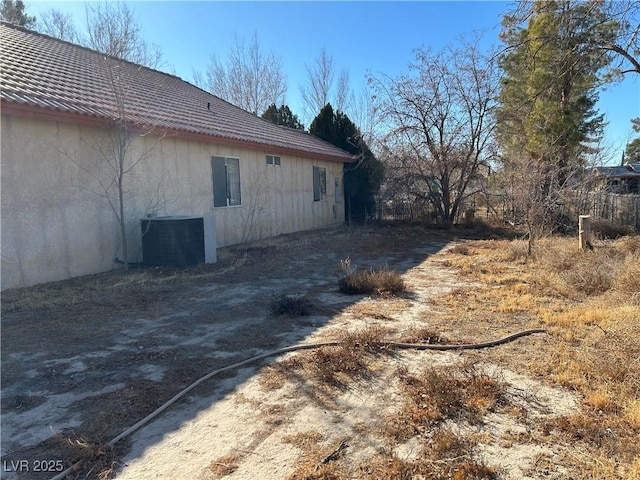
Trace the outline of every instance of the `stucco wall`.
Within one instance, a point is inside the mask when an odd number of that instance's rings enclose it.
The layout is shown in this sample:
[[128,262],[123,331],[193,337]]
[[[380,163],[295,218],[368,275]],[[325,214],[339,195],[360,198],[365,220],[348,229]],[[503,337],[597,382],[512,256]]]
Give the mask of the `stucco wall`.
[[[113,255],[122,256],[118,225],[101,184],[107,186],[112,175],[100,152],[110,144],[102,129],[2,115],[1,221],[2,289],[25,286],[114,269]],[[214,215],[216,222],[216,239],[219,247],[280,234],[320,227],[345,221],[341,193],[336,200],[335,180],[339,182],[338,192],[342,192],[342,163],[281,155],[281,166],[266,165],[265,155],[273,153],[187,141],[173,137],[160,138],[149,135],[135,139],[129,151],[129,163],[139,161],[125,179],[126,224],[129,235],[129,261],[142,260],[139,220],[147,214],[166,215]],[[213,208],[211,156],[239,157],[242,206]],[[320,201],[313,201],[313,165],[327,168],[327,199]]]

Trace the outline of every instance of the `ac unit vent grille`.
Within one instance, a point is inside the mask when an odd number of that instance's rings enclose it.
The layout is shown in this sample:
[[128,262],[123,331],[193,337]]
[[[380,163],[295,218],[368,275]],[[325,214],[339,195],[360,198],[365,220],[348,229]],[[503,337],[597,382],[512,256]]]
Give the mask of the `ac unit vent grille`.
[[205,262],[204,222],[202,217],[182,217],[173,216],[169,217],[160,217],[141,220],[143,257],[143,264],[150,266],[185,266],[194,265]]

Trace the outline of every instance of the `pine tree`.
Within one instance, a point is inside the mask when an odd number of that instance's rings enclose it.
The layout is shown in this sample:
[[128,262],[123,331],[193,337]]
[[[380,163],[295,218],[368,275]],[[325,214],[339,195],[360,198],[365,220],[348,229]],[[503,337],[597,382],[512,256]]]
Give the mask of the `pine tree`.
[[268,120],[274,124],[288,127],[301,130],[304,130],[304,126],[300,121],[297,115],[293,114],[287,105],[282,105],[278,108],[275,104],[271,104],[262,115],[262,118]]
[[603,116],[596,113],[598,75],[608,62],[607,58],[599,54],[590,47],[589,36],[605,35],[597,25],[605,23],[603,14],[581,2],[561,1],[538,1],[533,4],[533,10],[527,27],[518,29],[509,23],[515,20],[506,16],[502,40],[507,44],[508,52],[503,58],[502,65],[505,75],[502,83],[499,133],[504,147],[508,147],[517,152],[524,152],[529,158],[543,161],[552,168],[568,170],[582,163],[584,153],[590,151],[591,144],[601,136],[604,127]]
[[310,133],[358,157],[356,162],[345,165],[344,173],[345,207],[345,216],[349,219],[364,221],[375,209],[375,198],[380,189],[384,175],[384,169],[382,164],[373,154],[364,140],[358,127],[343,113],[339,111],[335,114],[331,104],[327,104],[313,121],[309,129]]
[[[625,152],[623,156],[626,162],[633,163],[640,162],[640,136],[638,136],[627,144]],[[640,135],[640,116],[639,118],[632,119],[633,129],[636,133]]]
[[4,21],[29,28],[34,27],[36,23],[36,19],[34,16],[30,16],[25,13],[25,6],[22,0],[2,0],[0,7],[0,18]]
[[[602,136],[604,125],[603,116],[594,109],[598,98],[597,88],[610,58],[595,46],[615,37],[617,25],[607,21],[606,15],[597,2],[582,2],[571,0],[549,1],[535,0],[527,10],[504,16],[502,38],[507,47],[500,63],[504,73],[499,97],[498,120],[498,138],[501,148],[506,178],[510,179],[509,189],[520,192],[519,198],[524,202],[520,207],[529,227],[530,241],[533,241],[534,229],[538,234],[557,226],[559,194],[574,173],[582,171],[587,153],[593,153],[596,141]],[[529,19],[524,27],[522,19]]]

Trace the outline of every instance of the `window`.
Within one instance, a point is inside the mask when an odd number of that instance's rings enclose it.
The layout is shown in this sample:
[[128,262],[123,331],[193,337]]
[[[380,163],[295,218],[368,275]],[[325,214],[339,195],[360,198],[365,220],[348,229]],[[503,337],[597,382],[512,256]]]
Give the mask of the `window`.
[[319,201],[327,198],[327,193],[326,168],[322,167],[317,167],[313,166],[313,183],[314,201]]
[[214,207],[220,207],[241,205],[240,182],[239,159],[235,158],[217,157],[212,157],[211,161],[212,167],[213,197],[214,195]]
[[266,163],[269,165],[281,166],[281,159],[279,156],[267,155],[266,158]]

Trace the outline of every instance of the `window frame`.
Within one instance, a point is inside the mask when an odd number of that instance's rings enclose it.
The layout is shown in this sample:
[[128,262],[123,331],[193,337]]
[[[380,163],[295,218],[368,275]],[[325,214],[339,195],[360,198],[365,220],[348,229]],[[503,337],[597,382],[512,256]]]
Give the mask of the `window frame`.
[[281,157],[277,155],[268,154],[270,155],[266,155],[266,163],[267,165],[276,166],[281,166]]
[[327,199],[327,168],[319,166],[313,166],[313,195],[314,201],[322,201]]
[[[236,157],[211,156],[213,202],[214,208],[220,208],[238,206],[242,206],[241,186],[240,159]],[[222,182],[215,182],[220,178],[225,178]]]

